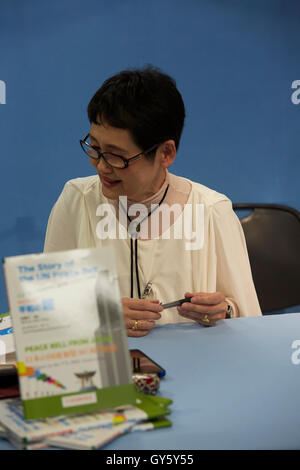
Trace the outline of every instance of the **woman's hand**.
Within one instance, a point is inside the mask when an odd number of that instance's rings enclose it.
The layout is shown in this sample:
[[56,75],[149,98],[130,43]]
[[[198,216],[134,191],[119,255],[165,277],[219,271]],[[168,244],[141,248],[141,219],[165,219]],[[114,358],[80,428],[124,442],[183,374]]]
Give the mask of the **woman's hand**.
[[141,337],[147,335],[151,329],[155,326],[155,321],[161,318],[160,312],[163,310],[158,300],[135,299],[131,298],[122,298],[122,302],[125,319],[125,323],[128,336]]
[[211,293],[194,293],[186,292],[184,297],[192,297],[191,302],[184,303],[179,307],[177,307],[179,314],[184,317],[195,321],[205,326],[211,326],[215,324],[218,320],[227,318],[226,317],[227,308],[228,304],[225,299],[225,295],[219,292]]

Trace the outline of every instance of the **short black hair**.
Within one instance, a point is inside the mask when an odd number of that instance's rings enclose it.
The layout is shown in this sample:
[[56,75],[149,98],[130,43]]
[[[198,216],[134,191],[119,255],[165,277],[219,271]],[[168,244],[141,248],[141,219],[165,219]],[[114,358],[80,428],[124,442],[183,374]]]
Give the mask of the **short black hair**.
[[[153,65],[148,65],[141,69],[131,69],[125,70],[107,79],[89,102],[87,110],[90,123],[100,124],[104,122],[113,127],[127,129],[131,134],[137,146],[144,150],[170,139],[174,139],[177,150],[184,125],[185,113],[185,106],[181,95],[176,86],[175,80]],[[148,156],[153,157],[154,152]]]

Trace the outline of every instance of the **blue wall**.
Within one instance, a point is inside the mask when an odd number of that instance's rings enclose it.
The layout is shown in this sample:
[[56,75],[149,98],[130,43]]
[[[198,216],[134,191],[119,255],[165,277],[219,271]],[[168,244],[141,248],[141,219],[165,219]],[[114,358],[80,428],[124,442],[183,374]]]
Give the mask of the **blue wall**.
[[[0,257],[41,251],[49,213],[66,180],[94,173],[77,142],[88,130],[86,107],[90,98],[106,78],[124,68],[151,63],[160,67],[175,78],[185,100],[187,111],[186,124],[173,172],[200,182],[228,195],[235,202],[269,202],[285,204],[300,209],[299,180],[300,169],[299,146],[300,105],[292,103],[292,82],[300,78],[300,34],[300,1],[262,0],[111,0],[53,0],[47,3],[36,0],[0,0],[0,78],[6,85],[6,104],[0,104],[1,160],[0,187]],[[8,310],[2,271],[0,275],[0,312]]]

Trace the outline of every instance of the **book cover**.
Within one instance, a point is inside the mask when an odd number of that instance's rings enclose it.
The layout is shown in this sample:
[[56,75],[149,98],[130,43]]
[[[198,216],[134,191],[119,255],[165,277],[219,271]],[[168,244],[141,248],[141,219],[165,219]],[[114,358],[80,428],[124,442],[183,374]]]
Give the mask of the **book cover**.
[[102,448],[105,445],[123,434],[128,433],[146,431],[152,430],[165,427],[170,427],[172,422],[164,417],[162,417],[157,419],[146,421],[136,424],[129,422],[113,426],[111,429],[98,429],[82,432],[77,432],[70,434],[66,434],[48,438],[44,441],[50,445],[56,447],[81,450],[96,449]]
[[135,404],[138,396],[132,381],[132,372],[113,250],[107,247],[36,254],[4,258],[4,268],[7,291],[14,333],[20,387],[25,419],[35,419],[58,415],[79,413],[115,407],[124,404]]
[[135,425],[131,422],[124,422],[126,423],[116,425],[111,428],[106,428],[96,429],[89,431],[78,432],[74,433],[57,436],[51,438],[47,438],[45,442],[50,446],[59,447],[70,449],[79,450],[93,450],[98,449],[127,432]]

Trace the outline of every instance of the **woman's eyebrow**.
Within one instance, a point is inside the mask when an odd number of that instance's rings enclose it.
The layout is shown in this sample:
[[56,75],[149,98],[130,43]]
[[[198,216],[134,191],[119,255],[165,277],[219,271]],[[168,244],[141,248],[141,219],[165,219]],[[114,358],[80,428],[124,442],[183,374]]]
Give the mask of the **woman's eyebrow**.
[[[106,147],[106,148],[121,152],[126,153],[127,153],[127,150],[117,146],[113,144],[108,144],[104,146]],[[93,135],[89,134],[90,138],[93,140],[100,146],[99,142],[97,140]]]

